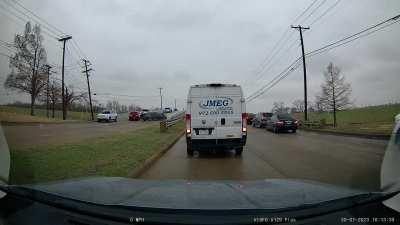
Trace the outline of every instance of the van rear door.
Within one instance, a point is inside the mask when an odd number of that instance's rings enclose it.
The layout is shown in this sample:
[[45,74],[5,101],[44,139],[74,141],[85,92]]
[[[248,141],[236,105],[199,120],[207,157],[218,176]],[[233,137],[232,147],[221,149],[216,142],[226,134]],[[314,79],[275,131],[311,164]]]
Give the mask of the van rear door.
[[191,124],[193,131],[192,138],[197,139],[218,139],[241,138],[242,134],[242,112],[245,112],[243,101],[241,88],[238,86],[222,86],[220,87],[193,87],[190,92],[189,95],[190,102]]

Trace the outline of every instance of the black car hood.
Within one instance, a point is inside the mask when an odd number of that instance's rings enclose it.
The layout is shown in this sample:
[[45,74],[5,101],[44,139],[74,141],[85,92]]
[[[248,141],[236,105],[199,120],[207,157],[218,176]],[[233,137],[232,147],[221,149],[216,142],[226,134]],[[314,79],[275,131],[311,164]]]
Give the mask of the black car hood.
[[98,204],[173,209],[205,209],[209,210],[230,209],[278,209],[319,203],[366,193],[362,191],[343,188],[309,181],[280,179],[271,179],[252,181],[199,181],[177,180],[146,180],[115,177],[91,177],[43,184],[29,185],[22,186],[32,189],[68,198]]

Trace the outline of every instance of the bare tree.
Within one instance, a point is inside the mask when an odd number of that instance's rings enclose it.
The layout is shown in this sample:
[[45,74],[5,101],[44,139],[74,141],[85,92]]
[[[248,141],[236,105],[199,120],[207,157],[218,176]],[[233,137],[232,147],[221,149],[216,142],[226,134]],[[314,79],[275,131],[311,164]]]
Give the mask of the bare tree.
[[273,105],[272,112],[275,113],[288,113],[290,110],[290,108],[285,106],[285,103],[283,102],[274,102]]
[[295,109],[296,112],[304,112],[304,101],[302,100],[294,100],[292,104],[294,109]]
[[56,117],[55,116],[55,109],[57,104],[61,103],[61,84],[55,80],[51,80],[49,84],[49,91],[47,94],[47,90],[39,95],[38,98],[39,101],[45,103],[47,102],[47,95],[48,93],[50,107],[52,111],[52,118]]
[[43,37],[41,34],[40,26],[36,25],[32,27],[29,21],[25,27],[24,33],[15,35],[14,42],[14,46],[17,50],[14,56],[10,58],[10,62],[9,65],[12,71],[8,76],[5,82],[5,87],[18,90],[30,94],[31,100],[30,108],[31,108],[30,114],[34,116],[34,108],[36,99],[43,90],[46,83],[46,70],[44,67],[47,61],[47,57],[45,49],[43,45]]
[[315,98],[315,104],[314,102],[315,109],[317,112],[321,112],[325,111],[324,105],[323,103],[320,95],[316,95]]
[[68,112],[69,107],[76,101],[87,101],[88,94],[86,92],[78,94],[74,92],[73,87],[67,88],[69,87],[66,87],[65,92],[65,108],[67,109],[66,112]]
[[351,87],[350,83],[346,83],[344,77],[341,73],[340,68],[332,64],[334,63],[329,63],[327,69],[324,73],[325,79],[325,83],[321,85],[322,91],[318,101],[325,108],[330,111],[333,111],[333,120],[334,118],[333,124],[335,128],[337,124],[336,112],[345,108],[351,105],[350,98],[351,91]]

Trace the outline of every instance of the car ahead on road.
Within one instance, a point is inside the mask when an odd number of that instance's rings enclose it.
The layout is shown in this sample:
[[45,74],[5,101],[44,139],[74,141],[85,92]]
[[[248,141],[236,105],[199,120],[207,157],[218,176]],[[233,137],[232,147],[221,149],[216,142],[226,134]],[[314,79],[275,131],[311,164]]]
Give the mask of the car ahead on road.
[[242,155],[243,147],[246,143],[247,133],[247,124],[246,119],[247,115],[245,109],[245,100],[243,94],[242,89],[239,85],[231,84],[200,84],[198,85],[192,85],[189,89],[186,114],[186,132],[187,154],[192,155],[194,150],[227,149],[234,149],[237,155]]
[[140,112],[140,117],[141,117],[145,114],[151,111],[147,109],[142,109]]
[[117,113],[116,113],[112,111],[103,111],[102,113],[98,113],[96,116],[98,122],[104,121],[111,122],[109,121],[113,121],[117,122]]
[[290,131],[295,134],[298,127],[298,121],[295,119],[289,114],[274,114],[267,122],[266,129],[269,130],[274,131],[272,132],[277,133],[283,131]]
[[135,112],[130,112],[129,115],[129,121],[136,121],[140,120],[140,112],[134,111]]
[[255,117],[255,114],[253,113],[248,113],[247,116],[247,125],[252,125],[253,121]]
[[269,118],[271,118],[272,114],[273,113],[263,112],[258,112],[252,122],[253,127],[261,128],[265,128],[266,126],[266,124]]
[[164,108],[163,112],[166,113],[172,113],[173,112],[172,108],[168,107]]
[[166,119],[166,117],[163,113],[156,111],[150,111],[152,112],[148,112],[144,114],[141,118],[143,121],[158,121]]

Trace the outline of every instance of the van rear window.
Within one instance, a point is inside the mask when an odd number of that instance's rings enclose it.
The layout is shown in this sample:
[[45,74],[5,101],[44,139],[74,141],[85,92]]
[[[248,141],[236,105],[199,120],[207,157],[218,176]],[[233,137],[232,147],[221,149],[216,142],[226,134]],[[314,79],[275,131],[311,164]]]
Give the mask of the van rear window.
[[263,115],[262,113],[263,117],[271,117],[272,115],[272,113],[263,113]]
[[283,120],[293,120],[292,116],[291,116],[288,114],[280,114],[282,115],[278,115],[278,119]]

